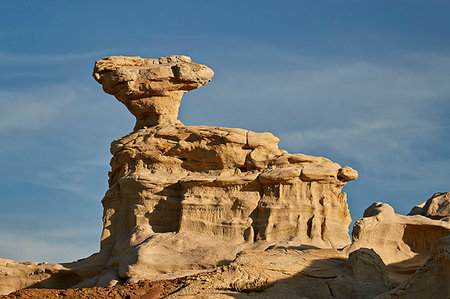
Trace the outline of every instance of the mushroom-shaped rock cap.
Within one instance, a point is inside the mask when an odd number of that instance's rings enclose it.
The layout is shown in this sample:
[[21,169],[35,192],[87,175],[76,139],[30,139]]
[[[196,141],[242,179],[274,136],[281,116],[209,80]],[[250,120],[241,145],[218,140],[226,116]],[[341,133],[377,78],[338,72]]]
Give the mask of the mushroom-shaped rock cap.
[[135,130],[146,126],[153,126],[163,123],[170,123],[177,122],[178,109],[183,94],[204,85],[210,81],[214,74],[212,70],[206,66],[191,62],[190,57],[174,55],[155,59],[146,59],[139,57],[111,56],[98,61],[95,64],[93,75],[96,81],[102,84],[104,92],[113,95],[128,108],[131,113],[137,118]]

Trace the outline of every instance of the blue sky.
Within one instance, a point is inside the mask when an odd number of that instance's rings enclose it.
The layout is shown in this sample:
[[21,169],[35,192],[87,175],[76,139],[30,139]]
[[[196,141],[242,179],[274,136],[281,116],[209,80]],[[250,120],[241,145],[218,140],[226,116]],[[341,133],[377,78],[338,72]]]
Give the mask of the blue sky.
[[376,201],[388,202],[400,213],[407,213],[413,205],[423,202],[435,192],[450,192],[450,1],[344,1],[131,1],[12,1],[3,3],[0,13],[0,203],[0,258],[56,262],[75,260],[99,250],[102,208],[100,201],[106,191],[110,141],[130,132],[134,124],[133,116],[113,97],[104,93],[91,76],[94,61],[112,55],[129,55],[153,58],[176,54],[188,55],[196,62],[210,66],[217,73],[209,84],[184,96],[179,117],[186,125],[205,125],[247,128],[258,132],[270,131],[281,139],[280,146],[290,152],[323,156],[358,170],[361,177],[345,186],[352,218],[359,219],[364,209]]

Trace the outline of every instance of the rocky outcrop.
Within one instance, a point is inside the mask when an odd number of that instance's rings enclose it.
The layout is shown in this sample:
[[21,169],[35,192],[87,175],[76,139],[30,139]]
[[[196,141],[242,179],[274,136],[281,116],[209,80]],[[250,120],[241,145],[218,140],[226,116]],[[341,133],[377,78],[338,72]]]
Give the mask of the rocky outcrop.
[[354,252],[350,257],[335,249],[298,249],[277,248],[264,251],[253,250],[241,252],[236,259],[230,265],[222,267],[211,273],[199,275],[199,279],[192,281],[189,285],[168,297],[169,298],[244,298],[243,293],[250,293],[252,298],[348,298],[367,299],[372,298],[391,289],[386,268],[379,256],[374,252],[368,249],[361,249]]
[[145,59],[137,57],[111,56],[95,62],[93,77],[102,85],[105,92],[113,95],[128,108],[131,113],[136,117],[137,121],[135,129],[166,123],[176,123],[181,99],[183,94],[199,87],[209,82],[214,74],[212,70],[206,66],[194,63],[186,56],[171,56],[154,59]]
[[[187,56],[172,56],[155,59],[117,56],[97,61],[94,70],[94,77],[107,93],[114,95],[137,118],[133,132],[112,142],[108,190],[102,200],[104,210],[100,252],[85,259],[66,264],[22,263],[0,259],[0,294],[28,287],[58,288],[92,286],[106,286],[144,279],[159,280],[191,274],[170,298],[195,298],[199,296],[219,298],[239,297],[242,292],[253,292],[256,298],[372,298],[381,294],[381,298],[422,298],[428,294],[441,299],[448,279],[448,235],[450,231],[449,210],[450,193],[438,193],[426,202],[414,208],[408,216],[397,215],[390,205],[375,202],[354,225],[351,245],[347,230],[351,220],[347,205],[346,194],[341,192],[343,185],[358,177],[358,173],[348,166],[343,167],[325,158],[289,153],[278,148],[278,139],[270,133],[258,133],[243,129],[199,126],[185,126],[176,118],[182,95],[209,82],[214,74],[208,67],[194,63]],[[427,281],[427,286],[418,286],[421,280]]]
[[431,255],[439,239],[446,236],[450,233],[450,222],[446,221],[432,219],[419,215],[407,216],[396,214],[393,208],[387,204],[383,203],[374,203],[364,211],[364,217],[355,222],[352,233],[353,243],[347,250],[351,251],[361,247],[372,248],[381,257],[388,268],[390,277],[392,281],[399,283],[410,277],[422,266]]
[[[263,251],[245,251],[240,253],[235,261],[207,279],[196,281],[168,298],[195,298],[202,295],[215,298],[238,297],[237,293],[250,292],[254,298],[376,298],[382,299],[401,298],[448,298],[450,277],[449,276],[449,235],[450,229],[448,221],[436,220],[421,216],[405,216],[396,214],[391,206],[383,203],[373,203],[364,213],[364,218],[357,220],[353,230],[353,244],[341,249],[310,249],[304,246],[297,247],[293,246],[287,247],[278,246]],[[441,206],[447,205],[441,202]]]
[[444,220],[445,221],[450,221],[449,216],[450,218],[450,192],[445,193],[436,193],[429,199],[421,204],[416,206],[412,209],[408,215],[422,215],[432,219]]
[[[357,172],[349,167],[343,167],[325,158],[298,154],[290,154],[278,148],[279,139],[269,133],[257,133],[243,129],[199,126],[184,126],[177,118],[179,105],[183,94],[205,84],[211,80],[214,72],[206,66],[194,63],[187,56],[172,56],[155,59],[117,56],[96,61],[93,75],[107,93],[114,95],[136,118],[136,124],[133,132],[111,144],[111,170],[109,174],[109,188],[102,201],[104,209],[100,252],[82,261],[55,266],[58,272],[67,271],[77,277],[76,286],[108,285],[128,280],[159,279],[184,275],[230,263],[241,250],[265,249],[271,246],[307,245],[324,248],[338,248],[349,244],[348,227],[351,221],[346,196],[341,190],[345,183],[358,177]],[[19,287],[39,285],[40,279],[46,282],[45,287],[58,287],[57,283],[45,274],[27,281]],[[45,273],[47,268],[41,265],[34,265],[36,271]],[[10,273],[9,278],[17,277]]]
[[[111,258],[109,264],[119,269],[117,275],[122,278],[154,278],[166,273],[172,275],[180,271],[212,267],[234,258],[237,252],[245,248],[261,248],[286,242],[324,247],[342,247],[349,243],[348,226],[351,221],[345,195],[340,192],[346,182],[357,178],[357,172],[349,167],[343,168],[325,158],[289,153],[278,148],[279,139],[269,133],[257,133],[242,129],[199,126],[185,126],[175,119],[181,94],[204,84],[210,80],[213,74],[209,68],[191,62],[187,56],[171,56],[157,59],[110,57],[95,63],[94,76],[105,91],[116,96],[137,118],[135,132],[113,142],[111,148],[112,155],[109,188],[102,202],[104,206],[104,227],[101,242],[101,252],[110,252]],[[161,103],[173,103],[168,110],[158,108]]]
[[450,298],[450,236],[447,236],[440,239],[436,245],[432,255],[423,266],[418,269],[412,276],[395,289],[394,289],[375,298],[378,299],[410,299],[433,298]]

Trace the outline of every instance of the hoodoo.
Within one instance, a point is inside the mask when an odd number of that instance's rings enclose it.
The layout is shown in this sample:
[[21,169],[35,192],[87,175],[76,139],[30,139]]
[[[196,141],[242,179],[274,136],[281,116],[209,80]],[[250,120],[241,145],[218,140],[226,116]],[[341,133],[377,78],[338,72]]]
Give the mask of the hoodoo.
[[103,199],[103,226],[100,251],[85,259],[65,264],[18,263],[0,258],[0,294],[28,287],[61,288],[91,286],[105,286],[144,279],[158,280],[195,274],[198,279],[186,280],[186,285],[170,297],[195,298],[198,294],[213,297],[245,291],[264,291],[263,298],[371,298],[384,293],[381,298],[411,298],[410,294],[423,291],[410,284],[423,278],[430,282],[428,292],[438,297],[448,278],[448,264],[449,205],[450,195],[440,193],[413,210],[410,216],[397,215],[388,204],[374,203],[355,224],[352,244],[347,232],[351,221],[346,194],[341,192],[343,185],[358,177],[358,173],[348,166],[342,167],[326,158],[290,153],[278,148],[279,139],[267,132],[259,133],[237,128],[185,126],[177,118],[182,95],[209,82],[214,74],[210,68],[193,62],[187,56],[171,56],[154,59],[135,57],[113,56],[96,61],[93,75],[107,93],[115,96],[137,118],[133,132],[112,142],[108,190]]
[[194,63],[187,56],[170,56],[156,59],[143,59],[139,57],[109,57],[96,62],[94,76],[106,92],[112,94],[130,110],[137,120],[134,132],[113,142],[109,189],[104,198],[104,225],[101,250],[109,252],[113,264],[119,264],[118,277],[154,278],[162,274],[175,275],[179,272],[212,267],[234,258],[237,252],[245,248],[267,247],[271,245],[285,243],[314,245],[321,247],[342,247],[349,243],[348,226],[351,221],[345,195],[340,192],[346,182],[357,178],[357,172],[347,166],[343,168],[325,158],[288,153],[277,146],[279,139],[269,133],[256,133],[244,129],[198,126],[185,126],[176,119],[181,95],[208,82],[214,74],[208,67]]

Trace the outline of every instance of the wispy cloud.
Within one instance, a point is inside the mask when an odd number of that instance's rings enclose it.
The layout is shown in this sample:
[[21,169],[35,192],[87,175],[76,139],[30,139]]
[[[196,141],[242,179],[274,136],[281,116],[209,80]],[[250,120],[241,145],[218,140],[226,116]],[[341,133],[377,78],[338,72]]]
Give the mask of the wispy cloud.
[[111,55],[111,53],[118,51],[114,49],[107,49],[105,50],[93,51],[89,52],[77,53],[51,54],[45,54],[23,53],[0,52],[0,65],[14,65],[16,66],[21,64],[34,65],[51,65],[60,63],[65,62],[81,60],[94,57],[97,58],[103,55]]
[[[380,187],[387,187],[393,177],[401,178],[402,188],[418,182],[425,185],[446,180],[450,174],[450,169],[445,170],[437,165],[449,165],[448,156],[440,154],[438,148],[445,148],[449,146],[450,119],[442,111],[450,109],[450,55],[423,52],[419,53],[397,53],[395,59],[382,61],[360,60],[322,61],[316,57],[286,56],[279,60],[266,62],[253,68],[231,64],[226,74],[219,74],[207,88],[196,95],[197,105],[193,108],[192,119],[199,123],[199,114],[210,124],[229,125],[235,123],[248,128],[275,132],[281,140],[281,146],[291,152],[327,155],[341,163],[355,163],[363,167],[368,175],[358,183],[379,178]],[[214,114],[201,106],[218,107]],[[280,69],[279,63],[288,63]]]
[[[80,240],[93,239],[91,233],[92,229],[86,228],[82,230],[73,231],[73,229],[64,227],[57,231],[42,233],[35,230],[31,233],[27,233],[22,231],[18,232],[0,232],[0,257],[22,262],[28,261],[64,262],[70,262],[88,256],[98,250],[98,244],[94,243],[87,245]],[[71,236],[71,239],[67,238]]]
[[68,106],[72,104],[77,99],[77,94],[73,87],[67,86],[50,86],[31,91],[4,91],[0,90],[0,133],[15,130],[35,130],[46,126],[59,119],[63,118]]
[[57,164],[53,167],[49,165],[48,169],[32,173],[29,173],[23,177],[28,178],[28,183],[42,186],[48,188],[61,190],[76,194],[80,200],[91,200],[98,201],[101,199],[101,195],[107,188],[107,176],[106,172],[103,174],[104,178],[104,184],[94,189],[88,182],[92,180],[91,176],[95,173],[102,172],[108,163],[104,156],[95,158],[91,158],[87,160],[81,160],[73,161],[70,163]]

